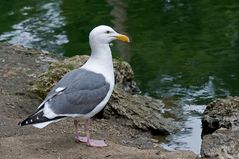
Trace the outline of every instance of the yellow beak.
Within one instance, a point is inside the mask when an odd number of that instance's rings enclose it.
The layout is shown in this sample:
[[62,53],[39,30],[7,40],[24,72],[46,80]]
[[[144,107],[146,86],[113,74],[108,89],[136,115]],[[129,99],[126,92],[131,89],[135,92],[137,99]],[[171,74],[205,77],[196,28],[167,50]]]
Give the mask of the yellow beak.
[[116,37],[116,39],[124,42],[130,42],[129,38],[125,35],[121,34],[118,34]]

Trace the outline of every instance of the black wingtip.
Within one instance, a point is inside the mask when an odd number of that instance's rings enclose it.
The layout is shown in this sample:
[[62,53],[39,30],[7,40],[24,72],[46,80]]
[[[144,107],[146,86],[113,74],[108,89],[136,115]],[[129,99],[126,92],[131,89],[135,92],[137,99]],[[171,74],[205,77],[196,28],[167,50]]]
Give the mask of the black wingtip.
[[31,125],[34,124],[43,123],[49,121],[56,120],[66,117],[64,116],[58,116],[54,118],[50,119],[44,116],[43,117],[43,112],[39,112],[35,114],[30,116],[24,120],[18,123],[19,126]]
[[19,124],[17,125],[22,126],[27,125],[26,122],[27,119],[24,120],[17,123]]

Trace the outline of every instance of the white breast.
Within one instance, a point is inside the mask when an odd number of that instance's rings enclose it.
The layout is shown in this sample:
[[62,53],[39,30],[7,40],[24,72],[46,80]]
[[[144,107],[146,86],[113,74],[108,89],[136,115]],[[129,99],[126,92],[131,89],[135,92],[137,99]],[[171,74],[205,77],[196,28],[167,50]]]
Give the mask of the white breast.
[[98,73],[104,75],[104,76],[106,80],[110,85],[114,85],[114,73],[112,59],[110,59],[102,60],[90,57],[89,60],[81,67],[83,68],[90,71]]
[[114,73],[113,69],[112,58],[110,61],[104,62],[98,60],[90,59],[88,61],[82,68],[87,69],[87,70],[102,74],[105,76],[106,80],[110,85],[109,91],[106,96],[101,103],[99,103],[90,113],[80,116],[83,118],[90,118],[94,116],[96,114],[102,110],[107,103],[110,98],[111,95],[113,91],[114,85]]

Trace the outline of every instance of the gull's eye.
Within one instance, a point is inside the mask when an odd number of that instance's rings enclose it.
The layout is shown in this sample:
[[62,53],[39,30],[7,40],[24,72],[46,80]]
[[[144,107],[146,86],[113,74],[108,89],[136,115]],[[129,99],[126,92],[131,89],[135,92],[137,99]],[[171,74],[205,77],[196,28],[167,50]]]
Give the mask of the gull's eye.
[[111,32],[109,31],[104,32],[108,34]]

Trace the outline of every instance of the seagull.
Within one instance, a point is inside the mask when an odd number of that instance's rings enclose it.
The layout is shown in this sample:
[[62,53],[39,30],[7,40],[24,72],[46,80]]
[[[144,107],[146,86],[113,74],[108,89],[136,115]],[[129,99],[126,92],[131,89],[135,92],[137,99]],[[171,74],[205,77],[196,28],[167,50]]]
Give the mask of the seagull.
[[[109,45],[113,40],[119,40],[125,42],[130,42],[129,38],[126,35],[120,34],[115,31],[110,27],[105,25],[100,25],[92,30],[89,35],[89,42],[91,50],[91,55],[86,63],[81,67],[73,70],[65,74],[61,80],[53,87],[44,100],[33,113],[19,124],[20,126],[31,125],[38,128],[42,128],[48,125],[48,124],[56,122],[68,117],[72,117],[74,119],[75,135],[75,140],[78,142],[83,142],[92,147],[103,147],[107,146],[104,140],[95,140],[90,138],[91,118],[103,109],[107,103],[113,91],[115,83],[111,49]],[[80,118],[85,121],[84,128],[86,136],[80,136],[78,126]]]

